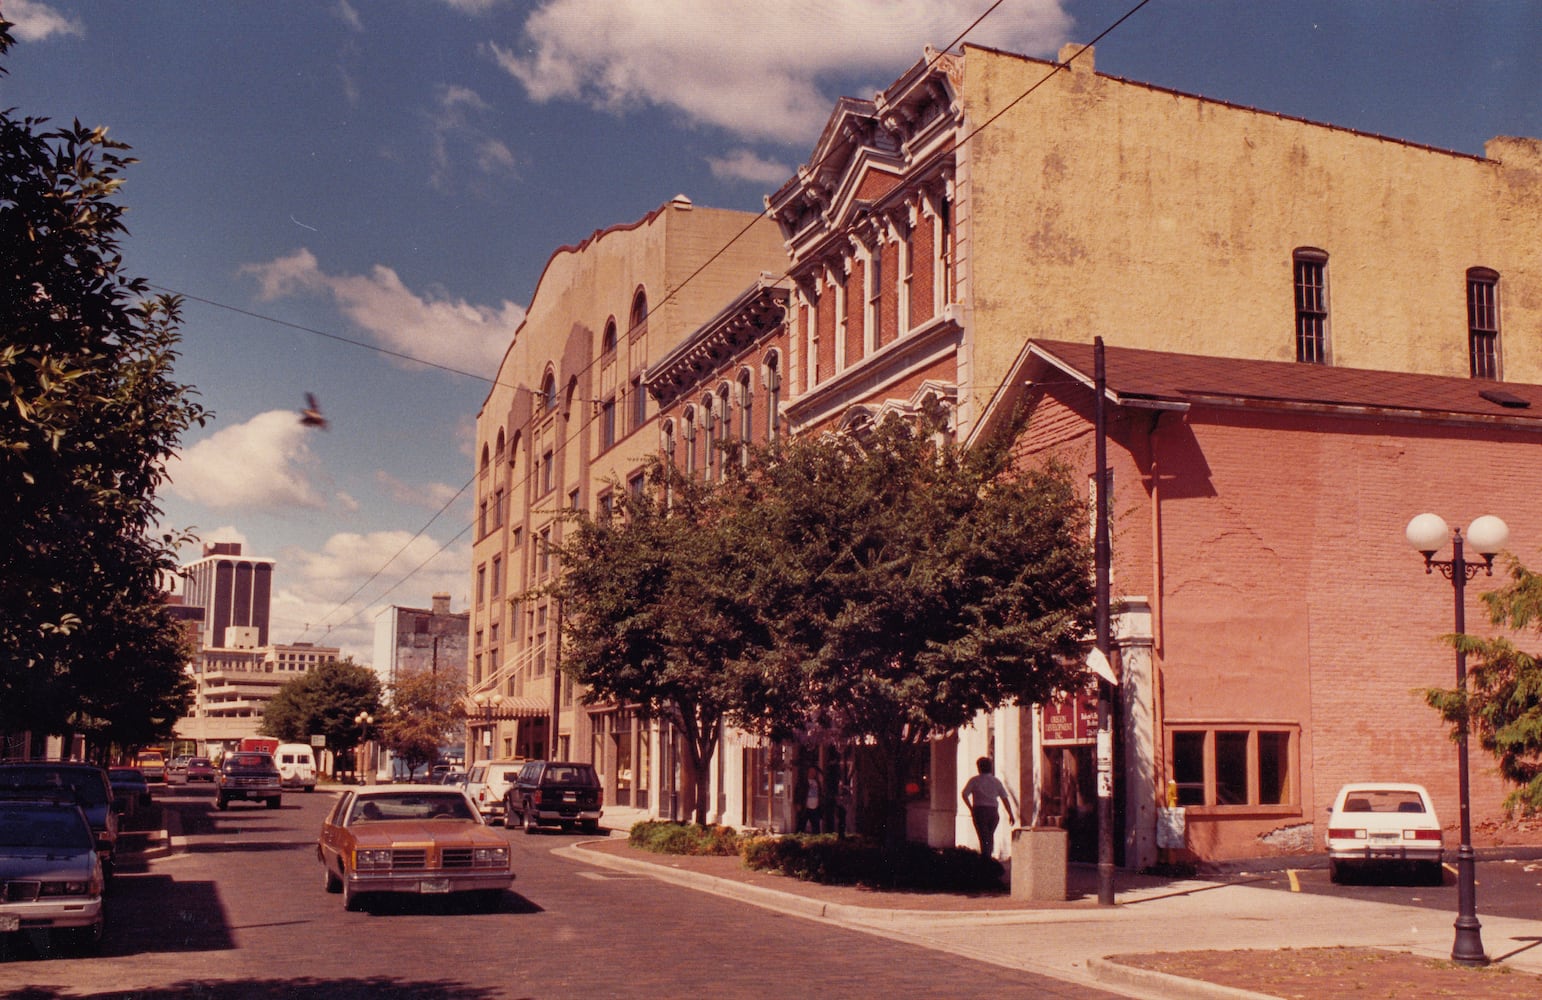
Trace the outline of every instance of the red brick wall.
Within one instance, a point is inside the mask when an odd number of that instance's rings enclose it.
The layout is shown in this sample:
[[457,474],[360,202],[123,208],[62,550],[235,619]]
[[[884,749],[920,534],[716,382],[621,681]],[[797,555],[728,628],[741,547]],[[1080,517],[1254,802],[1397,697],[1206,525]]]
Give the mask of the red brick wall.
[[866,304],[866,263],[859,259],[853,259],[845,285],[845,309],[846,317],[844,366],[851,367],[864,356],[864,315]]
[[[1152,413],[1114,414],[1110,423],[1110,464],[1115,474],[1114,592],[1152,599],[1161,722],[1300,724],[1298,816],[1190,815],[1190,843],[1210,858],[1272,854],[1269,836],[1294,825],[1315,823],[1312,843],[1320,851],[1324,812],[1338,786],[1349,780],[1414,780],[1429,786],[1448,832],[1457,822],[1455,751],[1438,716],[1423,703],[1422,688],[1454,685],[1454,652],[1438,638],[1453,629],[1453,586],[1438,574],[1428,575],[1402,535],[1411,516],[1430,509],[1461,528],[1480,513],[1497,513],[1511,526],[1511,549],[1536,566],[1542,522],[1534,503],[1537,439],[1484,429],[1483,440],[1470,440],[1471,430],[1300,415],[1199,411],[1163,414],[1152,432]],[[1022,459],[1059,454],[1084,474],[1093,468],[1090,412],[1052,398],[1039,406],[1018,447]],[[1492,762],[1473,742],[1473,821],[1497,816],[1504,792]],[[1492,635],[1478,594],[1499,582],[1481,575],[1468,586],[1467,628]],[[1153,559],[1154,518],[1160,518],[1160,558]],[[1540,645],[1535,635],[1519,638],[1527,649]]]
[[909,324],[914,327],[935,316],[935,306],[933,293],[935,245],[932,220],[921,213],[911,238],[913,261]]

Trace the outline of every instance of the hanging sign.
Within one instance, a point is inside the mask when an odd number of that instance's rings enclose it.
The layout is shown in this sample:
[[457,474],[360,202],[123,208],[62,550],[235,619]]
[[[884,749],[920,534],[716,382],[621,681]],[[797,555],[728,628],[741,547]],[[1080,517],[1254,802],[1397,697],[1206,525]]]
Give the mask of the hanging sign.
[[1085,745],[1094,743],[1098,728],[1098,701],[1095,692],[1081,691],[1068,695],[1064,695],[1041,706],[1043,745],[1050,746]]

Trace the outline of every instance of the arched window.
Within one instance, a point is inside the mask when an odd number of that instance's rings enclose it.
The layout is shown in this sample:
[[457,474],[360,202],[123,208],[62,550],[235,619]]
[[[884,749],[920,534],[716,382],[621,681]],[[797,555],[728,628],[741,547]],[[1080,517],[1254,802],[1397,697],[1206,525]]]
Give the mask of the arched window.
[[710,481],[717,475],[718,449],[714,446],[718,433],[719,414],[715,410],[716,401],[714,395],[709,392],[700,400],[700,426],[702,442],[704,451],[702,465],[704,478]]
[[694,407],[688,406],[683,410],[681,435],[684,441],[685,454],[683,473],[688,476],[694,475],[696,468],[696,412]]
[[731,404],[731,390],[729,384],[725,381],[718,386],[716,404],[718,453],[717,474],[719,478],[725,477],[729,456],[727,446],[733,435],[733,424]]
[[484,443],[482,450],[479,468],[484,473],[489,469],[490,461],[488,446]]
[[617,332],[615,319],[612,317],[606,321],[603,333],[601,348],[602,359],[608,360],[615,354],[617,343]]
[[639,332],[646,322],[648,315],[648,308],[646,292],[640,287],[634,294],[629,320],[629,333],[634,336]]
[[778,433],[781,379],[779,351],[773,350],[767,353],[762,364],[762,380],[767,390],[767,440],[776,440]]
[[738,431],[739,440],[747,445],[753,441],[753,396],[751,372],[747,369],[741,369],[737,377],[736,392],[739,410]]
[[500,427],[496,440],[495,457],[501,464],[506,448],[506,444],[504,430]]
[[541,384],[541,412],[550,413],[556,410],[558,401],[557,392],[557,384],[553,372],[548,369]]

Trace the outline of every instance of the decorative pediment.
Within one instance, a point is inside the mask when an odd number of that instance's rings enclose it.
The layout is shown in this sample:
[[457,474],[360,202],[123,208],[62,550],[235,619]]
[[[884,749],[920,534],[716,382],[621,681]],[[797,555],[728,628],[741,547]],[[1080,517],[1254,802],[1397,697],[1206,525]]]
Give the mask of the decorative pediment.
[[646,373],[645,382],[648,391],[662,407],[691,394],[718,375],[722,367],[760,339],[771,335],[785,322],[790,294],[789,284],[764,274],[757,282],[716,315],[669,352]]

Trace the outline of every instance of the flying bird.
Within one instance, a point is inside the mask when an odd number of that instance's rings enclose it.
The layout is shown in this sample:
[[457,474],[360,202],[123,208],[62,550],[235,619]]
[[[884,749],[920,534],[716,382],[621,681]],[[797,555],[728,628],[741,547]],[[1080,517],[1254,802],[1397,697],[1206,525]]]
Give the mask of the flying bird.
[[306,407],[301,410],[300,422],[303,426],[327,429],[328,421],[322,414],[318,403],[314,395],[306,393]]

